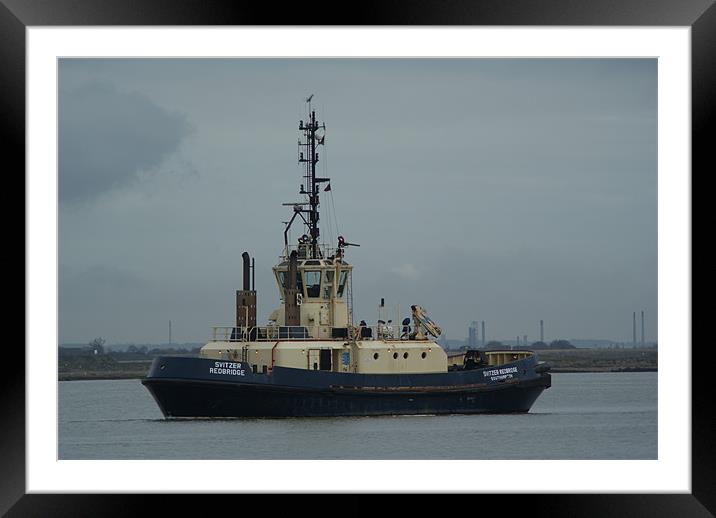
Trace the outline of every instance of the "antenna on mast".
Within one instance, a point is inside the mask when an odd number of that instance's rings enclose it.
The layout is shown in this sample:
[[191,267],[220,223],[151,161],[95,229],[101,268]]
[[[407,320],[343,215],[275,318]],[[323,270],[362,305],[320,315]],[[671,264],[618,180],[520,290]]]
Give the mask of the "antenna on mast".
[[[324,145],[325,134],[316,134],[321,130],[325,131],[325,124],[320,124],[316,119],[315,111],[311,109],[311,101],[314,95],[312,93],[306,100],[308,107],[308,119],[299,121],[299,130],[303,132],[303,137],[298,139],[299,155],[298,162],[305,164],[304,178],[305,182],[301,187],[299,194],[307,195],[308,203],[283,204],[293,206],[294,212],[293,216],[287,225],[284,234],[286,247],[288,246],[287,233],[296,216],[300,215],[304,223],[308,228],[308,243],[311,253],[311,257],[317,258],[321,255],[318,245],[320,233],[318,225],[319,217],[319,184],[331,180],[327,178],[316,178],[316,165],[319,160],[319,155],[316,150],[317,146]],[[304,213],[309,217],[304,217]]]

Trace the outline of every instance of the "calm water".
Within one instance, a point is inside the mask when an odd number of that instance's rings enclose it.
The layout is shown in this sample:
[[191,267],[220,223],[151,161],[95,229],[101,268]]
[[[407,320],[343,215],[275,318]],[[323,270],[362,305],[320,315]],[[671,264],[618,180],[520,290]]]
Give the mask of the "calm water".
[[66,459],[489,459],[657,459],[657,373],[552,374],[553,386],[542,394],[528,415],[424,416],[165,421],[149,393],[138,380],[59,382],[59,459]]

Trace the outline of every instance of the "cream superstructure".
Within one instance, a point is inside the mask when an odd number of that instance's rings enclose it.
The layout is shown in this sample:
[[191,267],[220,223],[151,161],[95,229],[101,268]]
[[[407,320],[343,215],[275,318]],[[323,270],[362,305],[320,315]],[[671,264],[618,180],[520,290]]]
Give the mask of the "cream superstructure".
[[274,366],[342,372],[367,373],[411,373],[446,372],[448,365],[446,353],[439,344],[429,338],[426,329],[432,324],[431,332],[439,334],[439,329],[427,319],[418,305],[413,311],[413,319],[409,325],[380,324],[371,326],[354,325],[349,310],[349,295],[353,266],[344,261],[341,247],[332,255],[320,259],[306,257],[307,249],[299,244],[296,265],[297,307],[299,315],[299,325],[286,326],[286,298],[290,257],[283,256],[283,260],[273,268],[279,291],[281,306],[271,313],[268,324],[256,327],[236,326],[214,328],[212,339],[201,350],[201,357],[249,362],[255,372],[269,372]]

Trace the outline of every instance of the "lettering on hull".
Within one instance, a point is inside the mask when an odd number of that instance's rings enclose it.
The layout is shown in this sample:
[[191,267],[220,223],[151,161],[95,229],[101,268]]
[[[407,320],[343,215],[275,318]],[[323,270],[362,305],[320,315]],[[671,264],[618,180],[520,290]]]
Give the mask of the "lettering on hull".
[[517,373],[518,369],[517,367],[510,367],[506,368],[498,369],[493,369],[482,372],[484,377],[489,377],[491,381],[498,381],[513,378],[513,375]]
[[209,374],[219,374],[239,376],[245,376],[246,371],[242,363],[227,362],[215,361],[213,367],[209,367]]

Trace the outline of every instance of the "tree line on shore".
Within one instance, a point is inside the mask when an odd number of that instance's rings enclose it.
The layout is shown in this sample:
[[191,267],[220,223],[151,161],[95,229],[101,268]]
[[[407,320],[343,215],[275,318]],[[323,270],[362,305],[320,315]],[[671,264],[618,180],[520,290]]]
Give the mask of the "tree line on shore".
[[115,350],[110,347],[106,346],[106,340],[100,337],[92,340],[85,346],[76,347],[59,346],[59,357],[64,358],[102,356],[110,356],[118,358],[130,359],[160,355],[185,354],[198,354],[200,347],[199,345],[187,344],[172,346],[162,346],[140,345],[131,344],[124,350]]

